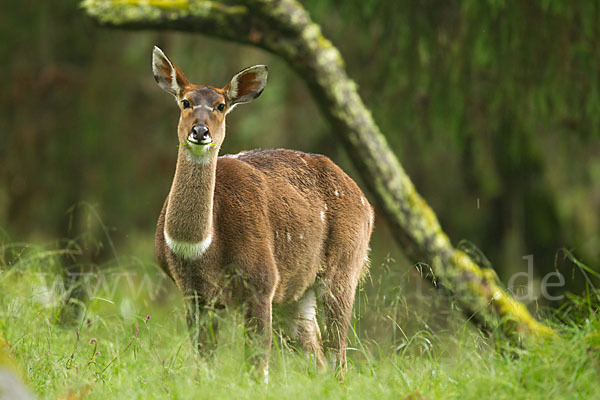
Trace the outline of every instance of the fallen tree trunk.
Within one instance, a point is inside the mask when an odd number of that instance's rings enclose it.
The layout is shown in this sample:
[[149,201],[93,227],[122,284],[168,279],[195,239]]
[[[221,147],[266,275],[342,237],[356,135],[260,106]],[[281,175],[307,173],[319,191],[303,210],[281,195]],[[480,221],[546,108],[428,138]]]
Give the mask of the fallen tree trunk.
[[488,329],[500,328],[512,341],[554,335],[550,328],[534,319],[524,305],[515,300],[498,283],[497,276],[492,270],[480,268],[467,254],[453,247],[447,236],[442,230],[435,214],[419,194],[398,161],[358,94],[356,84],[347,76],[341,54],[322,34],[319,26],[313,22],[301,5],[293,0],[226,0],[222,1],[186,0],[84,0],[82,4],[88,14],[103,26],[132,29],[174,30],[200,33],[260,47],[284,58],[305,80],[325,116],[332,125],[335,133],[344,145],[369,191],[374,197],[377,210],[384,216],[396,239],[413,262],[429,264],[433,274],[426,274],[452,292],[461,306],[479,325]]

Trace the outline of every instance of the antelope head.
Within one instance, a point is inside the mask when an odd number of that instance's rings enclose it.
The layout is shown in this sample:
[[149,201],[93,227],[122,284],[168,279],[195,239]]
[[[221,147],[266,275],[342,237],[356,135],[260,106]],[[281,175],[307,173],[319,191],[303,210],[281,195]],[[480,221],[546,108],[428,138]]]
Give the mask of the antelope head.
[[190,84],[184,73],[167,57],[161,49],[155,46],[153,52],[153,59],[152,63],[154,78],[162,89],[174,96],[179,106],[181,113],[178,125],[178,134],[179,144],[185,148],[189,159],[201,163],[207,163],[217,155],[225,136],[225,119],[227,114],[238,104],[249,102],[260,96],[267,82],[267,67],[263,65],[258,65],[247,68],[236,74],[224,88],[216,88],[211,86]]

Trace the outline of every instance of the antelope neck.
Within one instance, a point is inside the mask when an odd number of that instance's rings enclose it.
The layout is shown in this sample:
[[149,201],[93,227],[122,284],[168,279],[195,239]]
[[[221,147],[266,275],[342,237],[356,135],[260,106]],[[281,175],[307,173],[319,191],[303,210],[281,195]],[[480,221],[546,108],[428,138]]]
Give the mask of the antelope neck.
[[189,259],[200,257],[210,245],[212,238],[213,204],[216,173],[217,155],[217,150],[207,163],[197,163],[186,155],[187,149],[180,147],[178,154],[177,164],[174,178],[169,195],[165,218],[165,227],[164,234],[167,243],[174,253]]

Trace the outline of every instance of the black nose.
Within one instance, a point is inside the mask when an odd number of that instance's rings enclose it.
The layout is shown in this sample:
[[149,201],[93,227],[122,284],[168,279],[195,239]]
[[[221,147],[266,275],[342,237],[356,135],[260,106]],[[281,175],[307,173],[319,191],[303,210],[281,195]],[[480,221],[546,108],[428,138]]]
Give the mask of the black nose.
[[194,141],[199,143],[208,141],[210,139],[209,130],[207,126],[205,125],[195,125],[192,129],[191,136]]

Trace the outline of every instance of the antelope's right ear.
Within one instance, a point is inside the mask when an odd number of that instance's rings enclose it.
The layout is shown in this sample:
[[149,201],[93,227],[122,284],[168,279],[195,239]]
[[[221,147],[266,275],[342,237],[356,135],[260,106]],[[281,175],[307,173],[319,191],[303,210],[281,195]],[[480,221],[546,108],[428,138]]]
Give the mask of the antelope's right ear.
[[172,62],[168,58],[161,49],[155,46],[153,50],[152,65],[153,74],[156,81],[162,89],[178,98],[182,96],[184,88],[189,85],[189,82],[181,70]]

